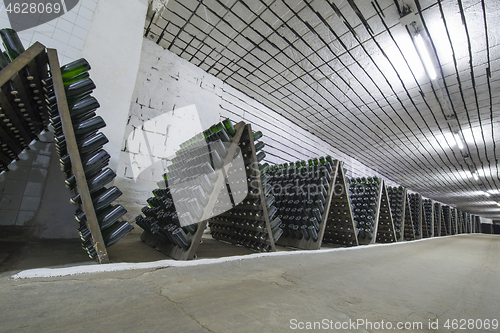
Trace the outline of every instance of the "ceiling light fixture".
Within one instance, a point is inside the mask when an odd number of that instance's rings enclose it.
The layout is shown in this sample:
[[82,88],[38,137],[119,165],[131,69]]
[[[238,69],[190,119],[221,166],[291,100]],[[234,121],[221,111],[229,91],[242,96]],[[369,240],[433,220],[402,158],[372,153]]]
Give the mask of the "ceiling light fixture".
[[472,173],[473,178],[477,181],[479,180],[479,175],[477,171],[476,171]]
[[435,69],[427,49],[425,45],[424,39],[420,33],[417,33],[414,37],[415,42],[419,55],[428,75],[431,80],[435,80],[437,76]]

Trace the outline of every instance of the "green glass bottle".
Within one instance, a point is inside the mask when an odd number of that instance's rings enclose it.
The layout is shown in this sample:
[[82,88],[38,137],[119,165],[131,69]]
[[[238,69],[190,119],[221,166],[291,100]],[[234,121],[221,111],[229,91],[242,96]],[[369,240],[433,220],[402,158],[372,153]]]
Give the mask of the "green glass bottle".
[[253,137],[254,141],[260,139],[263,135],[261,131],[258,131],[253,133]]
[[10,62],[9,58],[4,54],[5,53],[0,52],[0,70],[6,67]]
[[85,78],[85,79],[75,82],[65,87],[66,96],[68,100],[75,100],[75,102],[78,98],[77,97],[83,96],[88,94],[92,92],[96,87],[93,81],[89,78]]
[[90,64],[88,63],[86,59],[82,58],[80,58],[61,67],[61,75],[63,79],[67,79],[72,78],[85,72],[89,71],[91,68]]
[[5,49],[11,60],[13,60],[25,51],[21,41],[16,31],[10,28],[0,29],[0,35],[2,39]]
[[228,135],[232,137],[233,136],[237,133],[236,132],[229,118],[227,118],[222,122],[226,131]]
[[67,86],[78,81],[82,80],[86,78],[89,78],[89,74],[88,72],[84,72],[76,76],[63,80],[63,85],[66,86]]

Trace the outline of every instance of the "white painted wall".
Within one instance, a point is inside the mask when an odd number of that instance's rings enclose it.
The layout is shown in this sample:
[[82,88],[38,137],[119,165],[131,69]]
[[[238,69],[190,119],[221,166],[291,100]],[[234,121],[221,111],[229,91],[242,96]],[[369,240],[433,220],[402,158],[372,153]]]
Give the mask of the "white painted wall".
[[91,76],[97,87],[93,94],[102,106],[97,113],[108,123],[102,131],[110,141],[105,148],[111,156],[110,168],[116,169],[130,105],[130,98],[134,88],[140,61],[143,30],[148,4],[148,0],[100,0],[97,5],[84,47],[81,55],[88,60],[92,67]]

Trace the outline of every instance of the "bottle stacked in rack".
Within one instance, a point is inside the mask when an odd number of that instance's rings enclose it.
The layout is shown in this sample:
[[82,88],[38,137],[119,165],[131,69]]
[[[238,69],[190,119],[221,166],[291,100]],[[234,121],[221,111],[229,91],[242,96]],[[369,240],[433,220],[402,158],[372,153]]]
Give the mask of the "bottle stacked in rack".
[[434,236],[437,237],[445,234],[445,230],[442,227],[443,222],[441,218],[442,215],[441,204],[437,203],[434,203]]
[[387,187],[387,190],[389,198],[391,211],[392,216],[397,239],[401,239],[401,231],[403,227],[404,221],[403,222],[404,214],[404,188],[401,186],[397,187]]
[[455,208],[450,208],[450,216],[451,230],[453,235],[458,233],[458,224],[457,213]]
[[[422,222],[423,236],[426,237],[431,237],[433,233],[433,204],[432,200],[428,199],[424,199],[426,200],[423,200],[424,214],[425,212],[425,218]],[[424,224],[425,222],[425,226],[424,228]]]
[[443,206],[442,207],[442,218],[444,221],[444,225],[445,229],[443,230],[442,231],[442,236],[444,231],[444,235],[450,235],[452,234],[451,223],[451,207],[446,205],[445,205]]
[[269,164],[263,162],[266,155],[263,149],[266,145],[262,140],[262,131],[251,132],[247,124],[239,143],[239,147],[243,158],[244,170],[232,169],[237,176],[232,175],[231,168],[228,172],[228,177],[235,179],[230,185],[230,191],[232,198],[238,197],[244,199],[232,209],[227,210],[228,205],[223,198],[218,198],[214,215],[219,214],[211,219],[209,224],[213,238],[247,247],[256,251],[265,252],[274,251],[274,245],[283,232],[280,228],[281,221],[277,216],[277,208],[275,204],[276,197],[272,194],[272,187],[270,183]]
[[[106,187],[116,176],[115,172],[107,167],[111,156],[102,148],[108,141],[107,137],[99,130],[107,125],[101,117],[96,115],[96,110],[100,105],[91,94],[96,87],[89,76],[90,64],[83,58],[60,67],[72,125],[88,187],[103,239],[106,247],[113,245],[130,232],[134,227],[128,222],[119,219],[128,211],[120,205],[113,205],[114,201],[120,197],[122,193],[116,186]],[[43,89],[50,117],[50,127],[54,133],[56,149],[60,158],[60,166],[66,177],[65,183],[67,188],[77,193],[69,200],[80,207],[76,210],[75,218],[79,223],[79,232],[82,242],[82,246],[91,258],[95,258],[97,255],[92,235],[87,226],[87,216],[81,207],[82,201],[77,184],[76,177],[72,169],[72,160],[68,152],[65,135],[54,89],[51,77],[44,81]]]
[[167,171],[163,176],[164,180],[159,183],[161,188],[153,190],[154,197],[147,199],[148,205],[142,209],[143,215],[136,216],[136,224],[157,238],[162,244],[156,248],[165,248],[166,254],[172,255],[172,251],[178,249],[188,251],[192,244],[192,239],[198,229],[197,223],[207,219],[213,211],[210,203],[215,195],[225,199],[226,204],[231,205],[230,199],[226,184],[221,181],[221,175],[218,171],[222,168],[229,153],[228,149],[235,131],[230,120],[226,119],[182,143],[175,157],[171,160],[172,164],[167,167]]
[[188,216],[181,217],[177,214],[171,193],[169,188],[159,189],[153,190],[153,196],[147,200],[149,206],[142,207],[142,215],[136,216],[136,224],[142,228],[148,231],[161,241],[167,244],[173,244],[184,250],[188,250],[191,245],[191,241],[189,235],[194,235],[197,230],[197,224],[191,224],[181,227],[181,219]]
[[293,240],[304,240],[310,242],[317,242],[320,227],[324,222],[325,210],[327,206],[328,195],[332,181],[334,170],[334,162],[330,156],[310,159],[307,162],[303,160],[274,166],[270,168],[269,175],[271,179],[271,185],[276,198],[276,206],[278,210],[278,220],[282,222],[280,228],[283,232],[283,240],[287,240],[283,245],[293,245]]
[[409,196],[410,206],[410,210],[411,212],[415,235],[416,237],[421,236],[420,224],[421,208],[421,198],[420,194],[412,193]]
[[[3,86],[0,92],[3,96],[2,106],[0,108],[0,142],[0,172],[8,171],[8,166],[13,160],[17,160],[19,155],[30,143],[34,139],[45,129],[48,123],[48,119],[42,92],[41,91],[41,79],[46,77],[47,73],[43,68],[37,67],[37,61],[32,59],[29,64],[22,68],[13,76],[9,78]],[[0,51],[0,71],[6,67],[25,51],[25,50],[17,34],[13,29],[8,28],[0,29],[0,34],[5,52]]]
[[361,177],[363,178],[352,178],[347,181],[349,188],[349,195],[353,217],[358,236],[358,240],[368,242],[372,240],[376,221],[376,214],[378,199],[380,191],[380,179],[371,177],[369,178]]

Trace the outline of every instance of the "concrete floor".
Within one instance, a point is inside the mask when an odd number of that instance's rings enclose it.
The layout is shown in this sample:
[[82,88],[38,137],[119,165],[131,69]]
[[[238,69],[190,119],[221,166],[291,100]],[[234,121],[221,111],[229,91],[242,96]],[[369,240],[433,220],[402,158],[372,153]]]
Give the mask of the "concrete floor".
[[[336,331],[349,332],[384,332],[388,329],[374,329],[389,322],[396,328],[397,322],[422,323],[422,327],[410,331],[454,332],[443,327],[447,319],[500,319],[500,236],[475,234],[446,237],[387,246],[361,247],[346,251],[316,252],[242,260],[199,266],[86,274],[55,278],[11,279],[11,272],[0,273],[0,332],[7,332],[227,332],[284,332],[297,331],[295,324],[311,322],[324,322],[334,326],[364,320],[372,322],[372,329],[366,324]],[[440,324],[437,330],[429,329],[429,320]],[[486,330],[472,329],[473,332],[493,332],[498,330]]]

